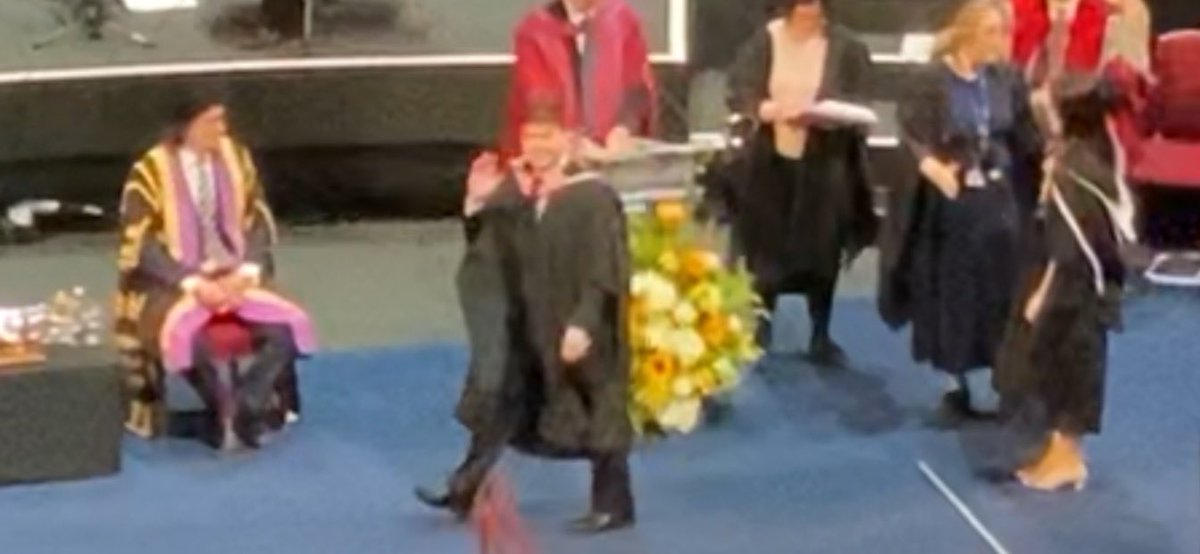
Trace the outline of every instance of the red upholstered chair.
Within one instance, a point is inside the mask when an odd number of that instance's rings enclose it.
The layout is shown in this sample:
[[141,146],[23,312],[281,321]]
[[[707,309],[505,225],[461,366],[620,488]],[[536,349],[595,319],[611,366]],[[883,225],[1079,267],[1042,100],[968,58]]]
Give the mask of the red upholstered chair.
[[[241,319],[231,315],[219,315],[213,317],[202,330],[213,366],[217,374],[216,390],[211,392],[217,397],[218,411],[218,422],[231,422],[237,408],[234,401],[234,387],[237,381],[238,365],[240,360],[253,354],[252,334],[246,324]],[[226,442],[233,437],[225,437]]]
[[1200,246],[1200,161],[1200,97],[1200,29],[1168,33],[1157,40],[1154,56],[1155,81],[1148,94],[1146,106],[1140,116],[1140,137],[1122,137],[1128,152],[1127,178],[1140,189],[1146,210],[1147,235],[1152,240],[1169,236],[1172,243],[1183,239],[1193,248]]

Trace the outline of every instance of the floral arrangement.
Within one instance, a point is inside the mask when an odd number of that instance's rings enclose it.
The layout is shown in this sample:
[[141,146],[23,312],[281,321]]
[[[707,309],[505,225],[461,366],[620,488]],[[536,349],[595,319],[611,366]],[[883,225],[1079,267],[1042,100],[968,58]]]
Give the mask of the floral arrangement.
[[755,312],[761,303],[753,290],[750,275],[742,268],[727,268],[691,219],[689,209],[683,202],[669,201],[656,203],[647,212],[630,215],[630,243],[633,267],[628,317],[633,355],[630,413],[636,429],[642,434],[690,433],[699,423],[705,404],[736,387],[745,368],[762,354],[754,343]]

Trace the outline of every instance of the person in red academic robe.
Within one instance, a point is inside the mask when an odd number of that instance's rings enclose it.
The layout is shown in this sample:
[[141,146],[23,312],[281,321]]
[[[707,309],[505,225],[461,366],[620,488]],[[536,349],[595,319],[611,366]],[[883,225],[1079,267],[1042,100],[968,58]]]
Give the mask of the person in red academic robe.
[[1048,77],[1045,73],[1058,74],[1065,70],[1087,72],[1096,71],[1101,64],[1110,0],[1011,0],[1013,11],[1013,60],[1018,66],[1031,69],[1042,75],[1034,75],[1034,81],[1041,81]]
[[588,146],[615,149],[627,144],[629,137],[653,135],[655,129],[656,109],[656,89],[649,62],[648,49],[639,16],[624,0],[553,0],[535,8],[518,24],[514,36],[515,60],[501,150],[511,156],[519,151],[519,131],[525,119],[530,97],[537,92],[554,91],[564,99],[565,120],[567,127],[588,139]]

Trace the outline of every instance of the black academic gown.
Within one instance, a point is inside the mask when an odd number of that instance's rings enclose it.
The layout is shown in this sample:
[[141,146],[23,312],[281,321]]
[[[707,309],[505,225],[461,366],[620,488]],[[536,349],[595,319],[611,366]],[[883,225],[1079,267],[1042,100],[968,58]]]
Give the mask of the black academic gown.
[[537,365],[527,339],[521,286],[519,241],[532,208],[513,180],[503,182],[481,211],[466,219],[467,248],[457,274],[456,282],[461,310],[466,325],[470,348],[469,369],[456,410],[457,419],[472,432],[503,443],[517,436],[534,416],[537,402]]
[[[880,236],[880,269],[878,307],[883,320],[895,329],[913,323],[913,356],[919,361],[930,361],[939,369],[957,374],[993,364],[995,349],[1001,339],[1016,277],[1018,237],[1036,202],[1043,146],[1029,107],[1028,92],[1019,73],[1005,66],[984,67],[991,118],[990,151],[982,153],[975,138],[963,136],[952,116],[947,81],[948,69],[937,61],[915,76],[898,109],[906,172],[889,193],[886,221]],[[982,190],[964,189],[957,199],[949,200],[918,172],[919,159],[929,155],[970,168],[981,160],[1004,160],[1009,170]],[[1016,211],[1012,221],[991,221],[999,210]],[[987,227],[1006,226],[1010,231],[1001,234]]]
[[[528,220],[522,269],[524,298],[532,342],[540,365],[544,403],[537,419],[537,435],[550,455],[589,456],[621,454],[630,450],[633,434],[627,408],[631,358],[626,323],[627,292],[630,275],[625,217],[617,192],[595,177],[583,175],[572,178],[573,183],[551,194],[538,217]],[[583,361],[572,366],[562,363],[560,353],[561,342],[568,325],[586,329],[592,340],[591,350]]]
[[[552,195],[539,218],[532,202],[522,195],[515,179],[506,179],[481,211],[467,220],[468,248],[456,278],[470,342],[470,366],[455,414],[461,423],[486,442],[500,437],[522,453],[551,458],[589,458],[628,451],[633,433],[626,410],[630,360],[624,315],[629,272],[624,213],[614,190],[596,180],[584,180]],[[593,339],[592,351],[582,363],[570,368],[560,362],[559,347],[568,324],[586,329]]]
[[[854,256],[873,241],[877,225],[868,175],[866,130],[854,127],[810,128],[803,159],[804,173],[796,182],[777,171],[773,125],[758,123],[758,107],[768,97],[773,51],[770,32],[764,27],[742,48],[731,70],[729,108],[751,124],[741,126],[746,133],[742,150],[727,169],[732,190],[722,194],[733,209],[734,231],[760,290],[775,292],[809,292],[805,290],[785,290],[788,282],[832,283],[844,259]],[[837,26],[829,28],[825,68],[817,99],[865,102],[871,70],[869,50],[847,31]]]
[[[1034,243],[1020,290],[1012,309],[993,380],[1002,400],[1002,411],[1007,417],[1020,413],[1037,417],[1053,428],[1074,434],[1099,432],[1103,408],[1108,331],[1119,326],[1124,270],[1120,255],[1121,236],[1115,209],[1111,212],[1108,205],[1119,205],[1122,197],[1110,162],[1098,153],[1096,147],[1077,141],[1068,142],[1061,167],[1054,175],[1055,190],[1035,228]],[[1034,295],[1051,263],[1057,267],[1038,316],[1031,324],[1024,316],[1025,306]],[[1082,176],[1087,185],[1076,179]]]

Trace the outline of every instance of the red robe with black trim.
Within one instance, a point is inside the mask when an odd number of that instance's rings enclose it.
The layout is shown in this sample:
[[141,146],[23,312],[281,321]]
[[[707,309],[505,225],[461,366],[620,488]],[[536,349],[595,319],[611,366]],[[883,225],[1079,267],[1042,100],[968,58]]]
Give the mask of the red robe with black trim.
[[[1096,71],[1100,65],[1109,10],[1105,0],[1080,0],[1077,10],[1069,31],[1070,38],[1064,58],[1064,69],[1078,71]],[[1043,50],[1051,30],[1051,23],[1047,6],[1048,0],[1012,0],[1014,20],[1013,35],[1013,60],[1019,67],[1028,68]]]
[[599,0],[582,32],[587,35],[585,53],[578,53],[575,40],[577,29],[570,23],[560,0],[555,0],[532,10],[518,25],[514,35],[516,60],[513,70],[502,148],[506,155],[515,156],[519,151],[519,132],[530,97],[535,94],[552,94],[563,101],[565,124],[601,144],[615,126],[624,125],[636,136],[653,135],[656,115],[656,92],[645,38],[639,16],[624,0]]

